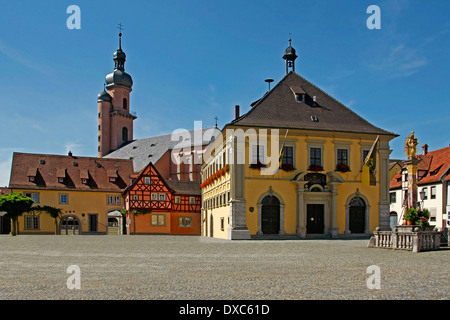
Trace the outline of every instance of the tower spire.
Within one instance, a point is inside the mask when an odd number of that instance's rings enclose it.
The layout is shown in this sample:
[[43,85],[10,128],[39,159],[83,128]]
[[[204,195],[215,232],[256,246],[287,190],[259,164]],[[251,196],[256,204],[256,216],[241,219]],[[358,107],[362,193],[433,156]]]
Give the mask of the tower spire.
[[118,28],[120,32],[119,35],[119,50],[122,50],[121,45],[121,41],[122,35],[123,25],[120,23],[119,22]]

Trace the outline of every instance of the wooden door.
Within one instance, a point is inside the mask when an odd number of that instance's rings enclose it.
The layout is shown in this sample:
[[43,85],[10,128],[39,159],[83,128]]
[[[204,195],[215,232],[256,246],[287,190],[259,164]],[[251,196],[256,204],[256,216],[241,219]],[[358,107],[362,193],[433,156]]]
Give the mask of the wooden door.
[[279,199],[273,196],[268,196],[263,199],[262,203],[261,222],[261,230],[263,234],[279,234],[280,228],[280,204]]
[[92,232],[97,232],[98,230],[98,215],[96,214],[89,214],[89,231]]
[[349,228],[351,232],[352,233],[364,233],[365,227],[365,207],[361,206],[352,206],[350,207],[349,216]]
[[324,205],[322,204],[308,204],[307,207],[307,233],[310,234],[323,234],[324,232]]

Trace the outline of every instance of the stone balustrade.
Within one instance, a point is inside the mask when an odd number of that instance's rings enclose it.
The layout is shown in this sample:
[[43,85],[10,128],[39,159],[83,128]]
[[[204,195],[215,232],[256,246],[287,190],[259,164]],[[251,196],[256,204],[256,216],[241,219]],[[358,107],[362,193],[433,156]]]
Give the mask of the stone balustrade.
[[393,231],[380,231],[380,227],[375,229],[373,237],[369,241],[369,247],[408,250],[414,252],[437,250],[440,248],[440,232],[431,227],[422,228],[418,226],[396,226]]

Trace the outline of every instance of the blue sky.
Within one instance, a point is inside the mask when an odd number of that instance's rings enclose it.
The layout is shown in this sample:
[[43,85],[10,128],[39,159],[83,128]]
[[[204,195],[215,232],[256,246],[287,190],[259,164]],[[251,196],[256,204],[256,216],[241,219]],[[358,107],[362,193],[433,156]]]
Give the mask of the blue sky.
[[[414,129],[421,145],[427,143],[432,150],[448,146],[450,142],[448,130],[450,116],[449,73],[450,2],[446,0],[420,1],[389,0],[353,1],[332,0],[324,1],[234,1],[147,1],[85,0],[57,1],[51,0],[2,2],[0,17],[0,64],[2,68],[0,104],[0,186],[8,185],[12,152],[66,154],[69,150],[79,156],[96,156],[97,142],[97,95],[102,91],[105,76],[113,70],[112,54],[118,47],[118,22],[124,25],[123,48],[127,55],[126,70],[134,79],[131,109],[137,113],[134,136],[140,138],[169,133],[178,128],[193,129],[195,120],[202,120],[205,127],[214,125],[217,115],[220,127],[233,119],[235,104],[241,105],[241,112],[246,112],[252,102],[260,98],[267,90],[266,77],[280,82],[285,72],[282,56],[291,33],[293,46],[297,51],[296,72],[327,92],[373,124],[401,135],[391,143],[392,158],[403,158],[403,139]],[[73,3],[81,8],[81,30],[68,30],[66,8]],[[379,5],[381,12],[381,30],[369,30],[366,26],[368,5]]]

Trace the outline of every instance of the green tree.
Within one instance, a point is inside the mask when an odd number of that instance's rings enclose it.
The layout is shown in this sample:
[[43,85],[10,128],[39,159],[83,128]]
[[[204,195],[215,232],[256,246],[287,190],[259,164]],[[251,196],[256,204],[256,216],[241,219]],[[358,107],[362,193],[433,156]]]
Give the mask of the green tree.
[[37,206],[32,208],[33,211],[43,212],[48,213],[53,219],[54,217],[55,225],[55,235],[59,234],[58,233],[58,218],[60,218],[62,214],[62,209],[57,208],[45,205],[43,206]]
[[18,217],[24,213],[29,212],[34,202],[31,198],[24,196],[19,193],[10,193],[12,194],[7,194],[0,196],[0,211],[4,211],[7,212],[7,216],[11,219],[12,229],[11,233],[13,236],[17,235],[18,229]]

